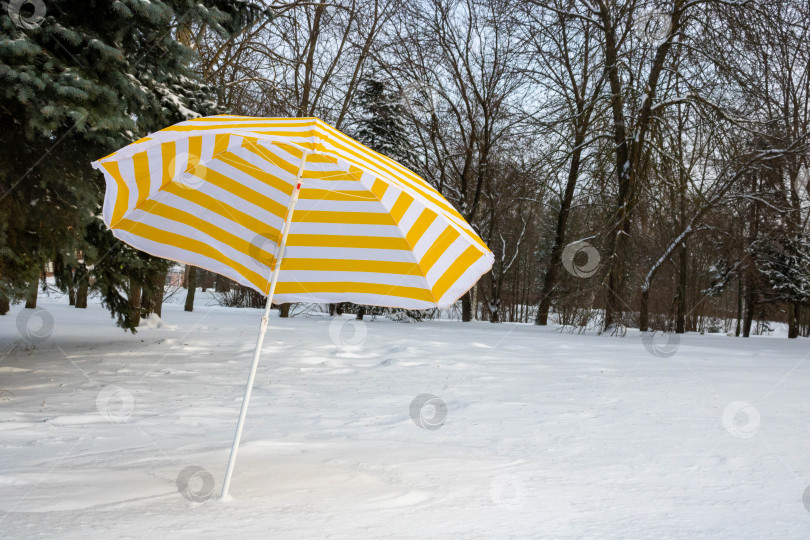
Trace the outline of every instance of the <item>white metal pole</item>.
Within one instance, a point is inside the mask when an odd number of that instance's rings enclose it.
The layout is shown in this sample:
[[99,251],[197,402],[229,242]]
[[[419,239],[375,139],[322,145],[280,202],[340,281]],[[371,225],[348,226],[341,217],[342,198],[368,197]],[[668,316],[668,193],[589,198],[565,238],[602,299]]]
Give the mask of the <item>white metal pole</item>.
[[260,326],[253,357],[250,372],[246,386],[236,430],[220,498],[223,499],[227,497],[246,415],[263,343],[268,323],[268,319],[274,293],[285,249],[294,209],[299,196],[304,168],[309,151],[305,149],[298,169],[297,180],[292,193],[285,220],[267,296],[266,304]]

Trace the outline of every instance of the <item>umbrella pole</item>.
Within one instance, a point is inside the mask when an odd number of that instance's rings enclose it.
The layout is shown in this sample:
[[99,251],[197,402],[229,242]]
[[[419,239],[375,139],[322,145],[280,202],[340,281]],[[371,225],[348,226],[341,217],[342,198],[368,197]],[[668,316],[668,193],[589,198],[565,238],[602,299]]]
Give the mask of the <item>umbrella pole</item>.
[[266,305],[262,317],[251,366],[250,372],[246,386],[236,430],[227,467],[220,498],[224,499],[227,497],[246,415],[268,322],[273,296],[286,246],[294,208],[299,197],[305,163],[309,152],[305,150],[300,163],[296,183],[293,190],[287,212],[280,242],[267,296]]

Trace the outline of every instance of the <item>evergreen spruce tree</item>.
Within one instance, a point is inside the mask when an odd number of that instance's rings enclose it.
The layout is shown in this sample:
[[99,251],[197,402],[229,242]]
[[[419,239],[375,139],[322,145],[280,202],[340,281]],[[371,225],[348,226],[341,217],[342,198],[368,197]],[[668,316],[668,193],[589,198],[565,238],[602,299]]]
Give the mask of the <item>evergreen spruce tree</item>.
[[798,337],[798,314],[799,306],[810,304],[810,239],[806,236],[790,236],[786,234],[778,234],[773,236],[767,236],[753,243],[751,249],[758,269],[767,280],[771,290],[766,292],[768,301],[785,302],[788,309],[789,337],[793,338]]
[[132,278],[152,282],[147,276],[165,270],[166,262],[134,251],[114,239],[99,220],[104,187],[101,175],[91,169],[89,163],[149,133],[190,117],[225,112],[216,108],[214,89],[203,84],[193,71],[194,52],[176,40],[176,29],[202,26],[226,36],[257,17],[270,16],[256,5],[243,1],[211,0],[73,0],[29,0],[27,5],[15,0],[8,5],[10,16],[0,15],[0,187],[0,313],[4,313],[4,300],[21,298],[30,282],[37,279],[48,260],[57,265],[57,284],[64,289],[85,289],[91,278],[121,326],[133,329],[129,304],[123,297]]
[[360,112],[359,117],[352,128],[352,134],[359,142],[407,167],[412,167],[416,161],[409,142],[408,133],[403,120],[406,112],[398,95],[390,91],[384,81],[373,75],[361,81],[361,87],[356,99],[356,103]]

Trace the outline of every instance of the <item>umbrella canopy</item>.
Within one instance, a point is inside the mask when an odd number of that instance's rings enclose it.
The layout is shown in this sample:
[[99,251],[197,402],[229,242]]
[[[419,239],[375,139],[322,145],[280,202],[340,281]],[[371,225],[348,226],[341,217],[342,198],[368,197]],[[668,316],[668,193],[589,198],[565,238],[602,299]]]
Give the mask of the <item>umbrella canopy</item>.
[[222,498],[227,497],[272,302],[350,302],[414,309],[450,306],[493,266],[493,254],[457,211],[432,187],[405,167],[371,150],[315,118],[260,118],[225,115],[188,120],[157,132],[93,163],[105,175],[107,187],[103,210],[103,219],[116,237],[138,249],[157,256],[205,268],[268,295],[222,488]]
[[417,309],[450,306],[492,267],[493,255],[460,214],[433,187],[405,167],[373,151],[316,118],[262,118],[235,116],[214,116],[189,120],[161,130],[93,163],[106,176],[107,188],[102,217],[115,236],[139,250],[213,271],[267,294],[279,249],[285,218],[300,181],[299,199],[291,218],[286,250],[274,294],[274,302],[343,302]]

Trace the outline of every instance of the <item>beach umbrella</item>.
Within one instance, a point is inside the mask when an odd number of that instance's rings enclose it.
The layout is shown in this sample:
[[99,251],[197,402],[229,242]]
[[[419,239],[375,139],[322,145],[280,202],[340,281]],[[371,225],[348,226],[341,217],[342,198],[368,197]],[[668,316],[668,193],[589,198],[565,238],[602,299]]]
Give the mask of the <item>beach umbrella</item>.
[[222,490],[223,499],[227,495],[272,303],[302,302],[325,303],[346,302],[411,309],[442,308],[454,304],[493,264],[493,255],[471,227],[437,190],[411,171],[391,159],[368,148],[316,118],[265,118],[222,115],[188,120],[149,135],[91,164],[106,176],[103,220],[117,238],[138,249],[153,255],[210,270],[259,291],[267,297]]

